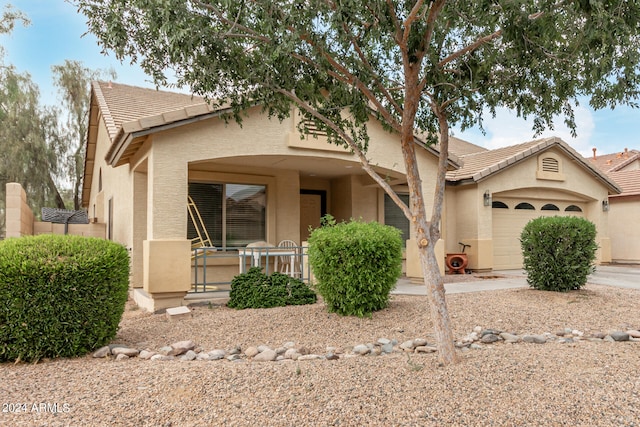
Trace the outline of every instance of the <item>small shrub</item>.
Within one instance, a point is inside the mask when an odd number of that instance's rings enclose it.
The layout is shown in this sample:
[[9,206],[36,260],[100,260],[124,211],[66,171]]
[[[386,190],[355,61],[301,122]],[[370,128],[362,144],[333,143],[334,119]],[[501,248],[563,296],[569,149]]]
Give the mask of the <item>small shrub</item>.
[[588,277],[595,269],[593,263],[596,256],[597,245],[595,240],[596,229],[594,224],[584,219],[576,217],[556,217],[540,217],[529,222],[524,228],[520,238],[524,261],[523,265],[527,275],[527,280],[530,286],[536,289],[562,292],[579,289],[585,285]]
[[66,357],[79,356],[106,344],[115,337],[125,306],[128,295],[129,265],[128,251],[121,245],[107,240],[77,236],[43,235],[10,239],[0,242],[0,361],[36,361],[45,357]]
[[333,220],[325,221],[325,226],[314,230],[309,239],[309,260],[317,282],[315,286],[318,292],[322,296],[330,311],[343,315],[368,316],[373,312],[387,307],[390,293],[401,274],[402,262],[402,242],[399,229],[374,222],[367,223],[360,221],[336,224]]
[[314,304],[317,300],[316,293],[300,280],[278,272],[273,273],[269,276],[263,273],[259,267],[253,267],[247,272],[234,277],[231,283],[230,298],[227,306],[235,309],[256,308],[267,308],[290,305]]

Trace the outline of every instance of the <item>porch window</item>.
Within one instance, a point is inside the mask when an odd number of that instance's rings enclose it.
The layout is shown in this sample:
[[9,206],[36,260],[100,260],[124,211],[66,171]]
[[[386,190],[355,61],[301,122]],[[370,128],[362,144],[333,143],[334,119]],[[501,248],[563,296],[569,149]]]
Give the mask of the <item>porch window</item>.
[[[189,193],[195,204],[212,241],[215,246],[224,250],[228,248],[243,247],[249,243],[266,239],[266,186],[228,183],[189,183]],[[191,239],[197,237],[197,232],[190,218],[188,224],[187,237]]]
[[[385,225],[393,226],[397,228],[402,232],[403,246],[405,245],[405,241],[410,238],[410,224],[403,212],[389,196],[388,194],[385,194],[384,203],[384,213]],[[409,194],[397,194],[405,204],[409,204]]]

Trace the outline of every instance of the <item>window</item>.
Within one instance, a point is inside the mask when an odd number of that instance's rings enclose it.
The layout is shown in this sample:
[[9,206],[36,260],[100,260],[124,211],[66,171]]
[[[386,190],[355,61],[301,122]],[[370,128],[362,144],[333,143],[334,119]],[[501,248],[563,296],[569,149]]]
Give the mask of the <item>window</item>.
[[[391,198],[388,194],[385,194],[384,203],[384,211],[385,225],[389,225],[397,228],[402,232],[403,246],[404,246],[406,240],[410,238],[410,223],[402,211]],[[409,204],[409,194],[397,194],[405,204]]]
[[[238,247],[243,247],[252,242],[266,240],[266,186],[226,183],[189,183],[189,193],[195,204],[214,246],[224,249]],[[189,219],[187,233],[189,239],[197,238],[197,232],[190,218]]]
[[497,209],[509,209],[508,204],[507,206],[504,202],[498,201],[493,201],[492,204],[492,208]]
[[556,205],[552,204],[544,204],[546,205],[542,206],[541,210],[555,211],[559,211],[560,210]]
[[565,211],[570,212],[582,212],[582,209],[579,207],[575,205],[569,205],[566,209],[565,207]]
[[535,210],[534,206],[526,202],[521,202],[523,203],[519,203],[515,208],[515,209],[530,210]]

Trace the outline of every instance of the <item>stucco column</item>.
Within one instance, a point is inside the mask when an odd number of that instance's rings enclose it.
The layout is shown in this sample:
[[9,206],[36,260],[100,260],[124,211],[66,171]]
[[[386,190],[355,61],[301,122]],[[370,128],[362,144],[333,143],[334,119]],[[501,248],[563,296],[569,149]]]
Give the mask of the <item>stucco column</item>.
[[477,223],[477,233],[475,239],[464,239],[463,243],[472,245],[466,249],[469,260],[468,268],[477,271],[485,271],[493,269],[493,221],[492,198],[491,189],[479,185],[476,189],[476,199],[477,212],[475,216]]
[[175,154],[176,147],[154,146],[148,160],[147,179],[146,240],[143,241],[143,290],[151,300],[144,307],[152,311],[182,304],[184,296],[191,287],[191,261],[190,242],[186,238],[187,226],[188,164]]

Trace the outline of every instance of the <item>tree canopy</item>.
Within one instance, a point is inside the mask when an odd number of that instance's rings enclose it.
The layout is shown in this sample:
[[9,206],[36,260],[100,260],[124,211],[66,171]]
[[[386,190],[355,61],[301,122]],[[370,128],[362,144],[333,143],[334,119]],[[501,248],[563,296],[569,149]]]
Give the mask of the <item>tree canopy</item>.
[[[6,182],[19,182],[26,191],[29,204],[37,215],[43,206],[80,209],[80,193],[84,161],[85,140],[87,132],[90,80],[103,75],[103,71],[92,71],[77,61],[66,61],[62,64],[52,67],[54,82],[60,90],[62,101],[59,106],[43,106],[40,102],[40,95],[37,85],[33,82],[29,73],[21,73],[12,64],[5,64],[3,50],[0,46],[0,153],[0,236],[4,236],[5,217],[4,213]],[[0,19],[0,34],[11,32],[17,22],[29,25],[28,17],[10,6],[6,6]],[[109,75],[115,76],[112,70]]]
[[[442,362],[455,362],[442,283],[432,242],[439,240],[450,126],[457,123],[462,129],[482,124],[483,115],[502,105],[513,110],[520,116],[533,118],[535,131],[553,127],[553,117],[560,114],[574,131],[573,107],[581,96],[588,96],[594,108],[630,103],[637,97],[640,78],[638,73],[640,1],[485,0],[475,1],[450,0],[414,1],[386,0],[257,0],[240,2],[232,0],[73,0],[88,18],[89,30],[97,36],[104,50],[137,62],[160,85],[170,85],[167,73],[175,73],[178,86],[186,85],[194,92],[209,98],[214,105],[231,102],[238,122],[248,106],[259,104],[273,117],[287,117],[295,104],[307,120],[301,121],[300,130],[308,133],[307,123],[326,131],[333,142],[347,146],[357,155],[365,170],[381,185],[410,219],[421,258]],[[374,116],[390,131],[397,133],[405,162],[411,202],[406,206],[386,182],[369,166],[365,151],[369,142],[366,124]],[[431,215],[427,217],[415,152],[416,133],[427,143],[439,142],[440,156]]]

